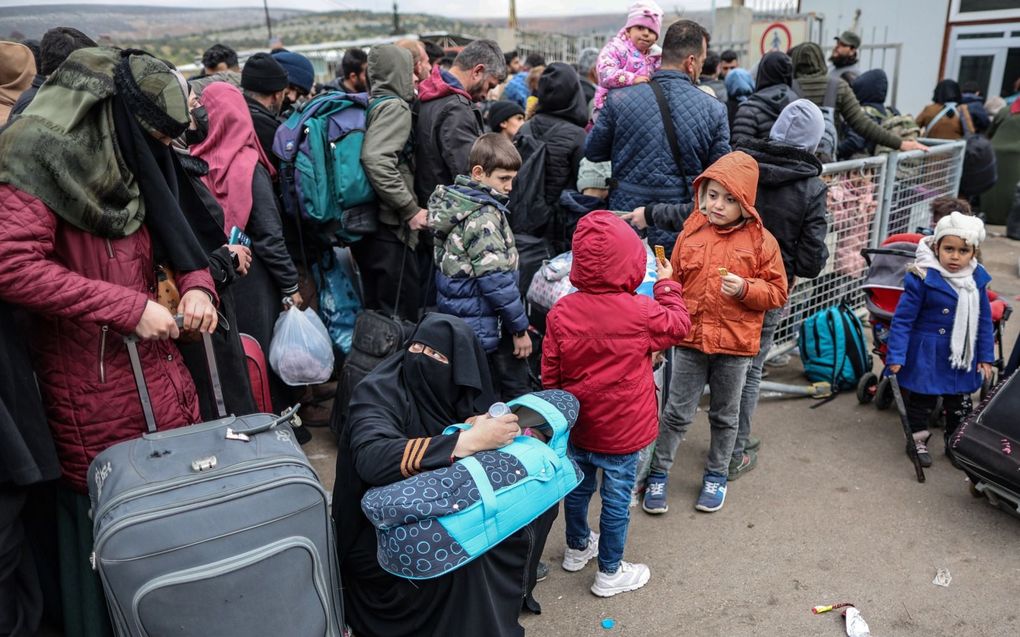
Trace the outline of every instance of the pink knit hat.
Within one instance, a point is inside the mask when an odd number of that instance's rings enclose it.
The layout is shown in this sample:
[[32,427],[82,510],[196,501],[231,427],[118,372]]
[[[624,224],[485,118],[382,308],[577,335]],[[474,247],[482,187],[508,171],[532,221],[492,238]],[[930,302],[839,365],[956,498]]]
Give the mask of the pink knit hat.
[[663,14],[662,9],[652,0],[639,0],[629,7],[628,18],[624,28],[627,29],[633,26],[643,26],[648,28],[658,35],[660,33]]

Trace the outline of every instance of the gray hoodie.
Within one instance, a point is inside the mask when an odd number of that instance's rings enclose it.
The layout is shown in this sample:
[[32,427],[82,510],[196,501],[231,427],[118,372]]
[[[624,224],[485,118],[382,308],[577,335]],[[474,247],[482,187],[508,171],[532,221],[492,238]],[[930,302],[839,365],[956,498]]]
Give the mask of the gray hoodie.
[[407,50],[393,45],[372,47],[368,57],[368,80],[370,91],[370,103],[361,157],[362,166],[379,200],[379,221],[394,230],[403,241],[413,248],[417,243],[417,232],[411,232],[406,222],[420,211],[413,189],[413,147],[410,142],[412,130],[412,114],[409,104],[414,98],[413,65],[411,53]]
[[824,132],[824,120],[821,109],[808,99],[797,99],[784,108],[771,129],[769,139],[775,141],[803,149],[811,153],[815,152]]

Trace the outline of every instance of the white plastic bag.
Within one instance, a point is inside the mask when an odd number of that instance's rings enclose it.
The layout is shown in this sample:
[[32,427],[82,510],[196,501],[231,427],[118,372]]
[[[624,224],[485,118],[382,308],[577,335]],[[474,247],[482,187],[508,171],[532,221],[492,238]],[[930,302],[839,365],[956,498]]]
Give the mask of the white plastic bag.
[[329,380],[334,370],[334,356],[332,343],[327,330],[317,314],[311,309],[300,310],[296,307],[292,307],[281,313],[275,324],[273,337],[269,349],[269,362],[272,368],[285,384],[292,386],[297,386],[323,383]]

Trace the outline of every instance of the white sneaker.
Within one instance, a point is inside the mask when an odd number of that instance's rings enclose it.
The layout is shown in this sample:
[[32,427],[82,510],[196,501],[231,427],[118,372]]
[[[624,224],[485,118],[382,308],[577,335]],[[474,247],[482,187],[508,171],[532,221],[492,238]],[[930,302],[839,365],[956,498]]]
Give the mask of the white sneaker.
[[576,572],[581,570],[588,564],[590,560],[598,555],[598,546],[599,534],[591,530],[587,547],[584,549],[578,550],[567,547],[565,551],[562,568],[569,572]]
[[616,573],[610,574],[599,571],[591,588],[592,593],[600,597],[610,597],[620,593],[636,590],[644,586],[650,580],[650,570],[646,564],[633,564],[622,560]]

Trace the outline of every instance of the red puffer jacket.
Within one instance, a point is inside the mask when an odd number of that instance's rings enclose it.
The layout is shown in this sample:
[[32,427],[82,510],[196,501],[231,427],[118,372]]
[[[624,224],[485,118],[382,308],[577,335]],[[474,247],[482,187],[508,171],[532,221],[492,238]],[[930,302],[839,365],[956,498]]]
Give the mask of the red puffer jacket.
[[[146,430],[123,335],[132,333],[155,289],[150,237],[145,227],[123,239],[107,240],[78,229],[58,219],[40,200],[7,184],[0,184],[0,297],[31,310],[35,317],[31,340],[34,363],[65,480],[77,491],[87,492],[86,476],[89,463],[98,453],[118,442],[138,436]],[[159,430],[178,427],[199,421],[199,409],[194,385],[173,342],[139,342],[139,351]],[[216,288],[207,269],[178,276],[181,293],[198,288],[211,292]]]
[[573,262],[570,280],[578,291],[559,300],[548,315],[546,336],[543,342],[542,379],[545,388],[559,388],[573,393],[580,402],[580,416],[571,434],[571,442],[582,449],[605,454],[627,454],[644,448],[656,438],[658,430],[656,396],[651,363],[651,353],[679,344],[691,327],[679,284],[668,279],[654,284],[655,300],[633,293],[645,276],[646,252],[632,228],[608,211],[597,211],[582,217],[573,238]]

